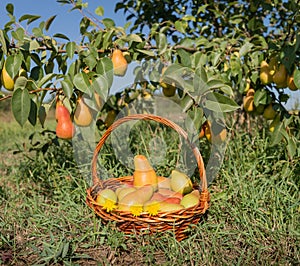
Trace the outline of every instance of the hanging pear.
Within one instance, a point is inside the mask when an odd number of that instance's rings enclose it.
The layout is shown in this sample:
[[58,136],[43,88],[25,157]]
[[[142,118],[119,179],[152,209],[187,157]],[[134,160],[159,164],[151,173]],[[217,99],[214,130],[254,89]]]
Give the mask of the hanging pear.
[[6,69],[5,64],[5,62],[1,73],[1,81],[4,88],[8,90],[13,91],[14,87],[14,81],[12,77],[10,77]]
[[57,121],[56,132],[57,137],[63,139],[72,139],[75,133],[75,127],[73,123],[72,122],[69,111],[68,110],[63,104],[61,101],[58,101],[56,107],[56,117]]
[[116,76],[124,76],[126,73],[128,65],[127,61],[123,55],[122,51],[118,49],[115,49],[112,54],[112,61],[113,65],[114,73]]
[[93,120],[92,112],[90,108],[88,107],[84,101],[83,97],[78,97],[76,108],[74,116],[74,122],[79,126],[85,127],[90,125]]

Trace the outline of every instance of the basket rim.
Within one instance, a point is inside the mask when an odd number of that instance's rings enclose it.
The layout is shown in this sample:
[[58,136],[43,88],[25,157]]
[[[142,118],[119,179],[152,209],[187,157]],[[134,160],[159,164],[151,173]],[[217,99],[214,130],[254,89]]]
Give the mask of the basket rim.
[[206,171],[204,166],[204,162],[201,154],[198,148],[195,144],[190,141],[188,137],[188,133],[181,127],[174,122],[169,119],[164,117],[151,114],[132,114],[115,120],[113,124],[105,131],[97,144],[94,151],[92,159],[92,179],[93,185],[98,185],[103,189],[103,182],[97,175],[97,158],[100,151],[105,142],[112,132],[118,127],[124,123],[134,120],[142,120],[155,121],[163,124],[173,129],[180,135],[185,139],[191,148],[196,159],[199,173],[199,178],[201,182],[201,192],[207,191],[207,185]]

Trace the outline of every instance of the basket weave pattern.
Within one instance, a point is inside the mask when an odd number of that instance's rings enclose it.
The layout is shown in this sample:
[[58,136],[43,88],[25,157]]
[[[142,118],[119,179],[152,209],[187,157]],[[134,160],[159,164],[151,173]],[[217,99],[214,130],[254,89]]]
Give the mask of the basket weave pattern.
[[[124,117],[117,120],[107,129],[99,141],[95,149],[92,160],[92,176],[93,186],[87,189],[87,193],[86,202],[102,220],[104,224],[111,222],[116,222],[116,227],[126,234],[137,233],[135,234],[163,232],[167,230],[173,230],[177,240],[180,241],[186,237],[186,229],[192,224],[197,224],[203,215],[209,207],[210,196],[207,187],[207,182],[203,159],[197,147],[194,146],[188,139],[187,133],[175,123],[165,118],[159,116],[148,114],[136,114]],[[115,211],[108,212],[101,206],[96,201],[98,191],[107,188],[115,189],[121,185],[130,183],[134,180],[132,176],[127,176],[115,178],[110,178],[106,180],[101,180],[97,175],[97,158],[100,151],[106,140],[110,135],[112,131],[122,124],[132,120],[152,120],[163,124],[174,129],[179,134],[190,144],[197,162],[201,184],[201,188],[197,184],[193,184],[194,189],[199,189],[200,193],[200,199],[198,204],[192,207],[183,209],[178,211],[166,212],[160,212],[156,215],[152,216],[147,213],[143,213],[139,216],[133,216],[130,212],[114,210]]]

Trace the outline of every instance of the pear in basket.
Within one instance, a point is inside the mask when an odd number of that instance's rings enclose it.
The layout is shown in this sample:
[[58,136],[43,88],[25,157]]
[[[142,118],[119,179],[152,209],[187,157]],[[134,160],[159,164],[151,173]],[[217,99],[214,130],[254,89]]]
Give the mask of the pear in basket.
[[173,170],[171,173],[171,181],[170,179],[171,188],[174,192],[178,192],[184,195],[189,193],[193,190],[193,186],[191,181],[189,177],[186,174],[176,170]]
[[136,155],[134,158],[134,164],[135,170],[133,174],[133,183],[134,187],[141,187],[146,185],[150,185],[153,187],[154,191],[156,191],[158,187],[158,179],[154,169],[152,167],[147,159],[144,155]]

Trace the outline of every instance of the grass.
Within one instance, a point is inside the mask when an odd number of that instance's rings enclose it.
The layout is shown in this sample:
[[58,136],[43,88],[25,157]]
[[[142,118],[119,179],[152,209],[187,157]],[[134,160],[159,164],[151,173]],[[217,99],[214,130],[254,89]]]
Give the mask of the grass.
[[[113,225],[103,226],[100,220],[85,204],[85,192],[89,185],[86,179],[82,176],[73,160],[71,146],[62,140],[59,147],[51,139],[51,134],[45,135],[35,147],[41,147],[48,142],[46,157],[40,152],[29,151],[30,144],[27,139],[32,128],[28,126],[22,129],[14,123],[2,123],[0,131],[0,199],[0,264],[9,265],[176,265],[296,265],[300,263],[300,189],[300,157],[288,160],[285,149],[279,146],[271,148],[265,132],[255,132],[251,135],[247,134],[238,134],[229,142],[223,163],[217,177],[209,187],[212,199],[209,212],[196,227],[191,228],[190,237],[178,243],[169,232],[156,236],[129,236],[125,238],[123,234],[113,229]],[[108,176],[112,174],[121,175],[129,171],[110,154],[110,150],[107,146],[100,154],[100,160],[108,170]],[[171,145],[168,160],[165,165],[158,163],[158,172],[167,174],[178,159],[176,155],[178,144],[175,136],[166,138],[166,145]],[[140,134],[135,136],[132,143],[134,152],[146,152],[142,143],[147,143],[154,135]],[[170,136],[167,129],[147,128],[157,136]],[[13,154],[18,147],[25,148],[26,152]]]

